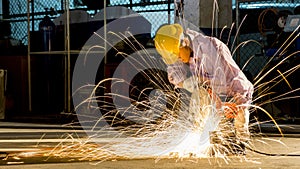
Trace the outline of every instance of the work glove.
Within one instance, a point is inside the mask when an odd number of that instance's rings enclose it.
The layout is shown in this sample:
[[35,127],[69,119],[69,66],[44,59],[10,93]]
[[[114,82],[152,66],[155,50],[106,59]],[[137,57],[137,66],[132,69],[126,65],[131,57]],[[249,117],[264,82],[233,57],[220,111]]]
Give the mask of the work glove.
[[237,116],[239,109],[235,103],[231,102],[223,102],[223,108],[224,114],[226,118],[232,119],[236,117],[237,117]]
[[187,75],[187,66],[183,63],[179,61],[175,62],[174,64],[168,65],[167,71],[168,73],[168,78],[169,82],[175,85],[177,85],[181,82],[182,82],[186,79]]
[[182,87],[188,91],[192,93],[197,90],[199,89],[199,85],[198,80],[195,76],[192,76],[183,81],[183,85]]
[[238,113],[239,109],[236,103],[232,102],[222,102],[219,96],[216,95],[212,90],[213,89],[208,88],[207,91],[210,95],[211,98],[214,102],[216,106],[217,111],[218,110],[221,110],[224,114],[226,118],[232,119],[236,117]]

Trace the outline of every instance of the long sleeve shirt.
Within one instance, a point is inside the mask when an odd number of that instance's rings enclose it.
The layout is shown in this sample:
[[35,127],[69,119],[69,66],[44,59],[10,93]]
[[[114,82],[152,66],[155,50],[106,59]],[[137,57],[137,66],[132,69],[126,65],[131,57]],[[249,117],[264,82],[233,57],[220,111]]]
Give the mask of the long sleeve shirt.
[[192,46],[193,54],[189,61],[188,70],[178,61],[174,64],[169,66],[167,71],[172,80],[174,84],[181,82],[187,78],[187,70],[194,76],[196,76],[203,80],[207,81],[216,94],[223,94],[234,97],[234,96],[239,95],[243,98],[243,103],[247,103],[252,100],[253,89],[253,85],[247,78],[241,70],[233,59],[230,51],[226,45],[222,42],[216,38],[212,37],[206,36],[198,32],[191,30],[187,30],[186,34],[190,37]]

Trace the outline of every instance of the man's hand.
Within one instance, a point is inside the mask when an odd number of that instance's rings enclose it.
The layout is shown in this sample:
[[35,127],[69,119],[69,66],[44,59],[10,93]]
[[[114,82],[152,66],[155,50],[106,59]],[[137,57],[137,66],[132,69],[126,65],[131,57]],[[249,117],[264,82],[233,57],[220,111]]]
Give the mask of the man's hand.
[[239,108],[238,108],[236,104],[232,102],[225,102],[223,103],[223,107],[224,113],[226,118],[231,118],[231,119],[236,117],[238,113]]
[[243,96],[241,94],[237,93],[238,94],[235,94],[233,98],[235,101],[234,100],[235,104],[240,105],[241,105],[247,102],[247,99]]
[[216,95],[212,90],[213,89],[208,88],[207,91],[209,94],[211,98],[215,103],[216,105],[216,109],[221,109],[222,106],[222,102],[219,96]]

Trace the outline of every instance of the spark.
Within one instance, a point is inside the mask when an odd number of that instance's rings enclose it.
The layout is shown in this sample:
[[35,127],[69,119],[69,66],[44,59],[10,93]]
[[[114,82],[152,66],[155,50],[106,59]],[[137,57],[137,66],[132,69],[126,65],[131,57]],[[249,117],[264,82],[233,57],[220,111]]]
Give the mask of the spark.
[[[75,105],[75,109],[90,112],[86,114],[77,114],[85,119],[79,123],[84,126],[87,125],[86,132],[91,134],[85,138],[74,138],[77,136],[67,135],[61,139],[60,143],[50,150],[36,150],[36,152],[28,152],[19,156],[36,156],[41,153],[49,158],[75,158],[80,160],[97,161],[101,162],[103,161],[121,159],[130,159],[153,158],[157,160],[165,158],[174,158],[180,160],[187,159],[193,161],[199,158],[205,158],[212,160],[220,158],[228,164],[230,161],[230,153],[241,148],[234,138],[234,129],[231,121],[222,117],[216,108],[215,98],[211,98],[207,91],[202,87],[192,94],[175,88],[168,81],[164,72],[155,69],[145,70],[148,67],[165,67],[163,62],[147,49],[146,49],[135,39],[130,39],[121,33],[108,32],[119,38],[136,53],[130,54],[117,50],[117,54],[127,59],[129,65],[141,74],[141,79],[147,79],[150,84],[144,88],[140,88],[134,81],[128,81],[125,79],[112,77],[101,80],[96,84],[87,84],[78,88],[72,95],[85,91],[85,89],[92,89],[90,93],[85,93],[84,97],[79,105]],[[294,93],[299,90],[296,89],[271,99],[265,99],[274,93],[270,92],[280,81],[284,81],[292,88],[286,77],[298,70],[298,65],[284,72],[278,71],[280,75],[272,79],[268,82],[261,83],[266,77],[285,61],[296,54],[296,52],[286,57],[272,68],[263,73],[263,69],[254,79],[255,90],[259,94],[253,99],[256,104],[248,105],[251,112],[259,110],[266,114],[275,125],[282,136],[284,135],[274,117],[266,110],[261,107],[265,104],[284,99],[285,95]],[[94,49],[100,49],[104,50],[104,46],[97,45],[89,47],[85,54],[85,58],[83,64],[86,65],[89,53]],[[129,91],[129,96],[117,90],[114,91],[109,89],[119,89],[118,87],[123,85],[127,86]],[[117,99],[124,100],[128,100],[130,105],[122,107],[122,104],[111,103]],[[238,45],[238,49],[249,43],[260,44],[253,40],[248,40]],[[241,155],[239,160],[258,162]],[[107,41],[100,34],[94,33],[100,40]],[[100,117],[95,113],[99,110],[104,113]],[[118,50],[114,45],[108,42],[113,49]],[[42,138],[36,141],[40,143],[46,140]],[[251,142],[246,142],[246,146],[253,146]],[[103,95],[99,94],[99,90],[105,90]],[[264,139],[257,141],[267,144]],[[276,81],[275,85],[270,85],[272,81]],[[106,122],[107,124],[103,126],[101,122]],[[259,103],[259,99],[264,101]],[[256,124],[261,123],[257,120]]]
[[[228,154],[241,145],[235,144],[232,135],[232,123],[224,121],[220,115],[216,110],[214,100],[208,96],[190,95],[184,93],[180,93],[163,78],[165,75],[158,71],[150,70],[146,72],[141,69],[147,65],[163,64],[146,49],[138,50],[129,39],[125,38],[124,42],[137,52],[134,56],[118,51],[116,55],[121,55],[125,58],[130,58],[128,63],[137,70],[141,70],[143,77],[151,82],[152,86],[141,89],[130,82],[123,79],[115,78],[109,78],[102,80],[94,86],[90,84],[82,87],[75,92],[80,91],[86,87],[89,88],[93,87],[92,92],[88,96],[76,109],[86,106],[85,109],[96,110],[101,109],[105,114],[99,118],[93,114],[85,115],[89,120],[80,123],[92,123],[90,130],[96,133],[84,139],[75,139],[70,136],[55,147],[52,151],[47,153],[51,157],[73,157],[82,160],[97,161],[101,162],[106,160],[127,159],[153,158],[157,160],[165,158],[176,158],[179,160],[187,159],[191,160],[199,158],[207,158],[211,161],[211,157],[220,158],[228,163],[232,160]],[[97,95],[98,88],[108,90],[106,83],[110,82],[112,87],[124,84],[131,87],[130,92],[137,95],[128,96],[113,92],[107,92],[103,95]],[[116,109],[109,99],[121,99],[130,100],[131,105],[127,107],[120,107]],[[249,105],[253,111],[258,109],[267,114],[270,119],[277,127],[279,132],[283,135],[282,131],[276,121],[269,112],[257,105]],[[257,77],[256,85],[256,89],[262,88],[269,85],[266,83],[260,84],[259,82],[271,72],[276,69],[274,68],[265,73],[262,77]],[[230,129],[216,132],[216,137],[221,144],[215,144],[211,143],[210,137],[213,131],[217,131],[223,128]],[[272,87],[264,89],[255,99],[255,101],[266,97],[273,93],[267,93]],[[280,72],[280,76],[288,83],[287,79],[283,78],[297,70],[298,66],[285,72]],[[240,160],[256,162],[258,161],[248,159],[244,156],[240,156]],[[97,126],[103,121],[108,121],[108,126]],[[240,44],[239,48],[250,42],[258,43],[250,40]],[[112,33],[120,38],[124,40],[125,35]],[[99,103],[100,107],[94,106],[90,103]],[[107,134],[109,131],[116,131],[113,135]],[[154,91],[154,94],[150,96],[148,91]],[[200,100],[206,103],[199,105]],[[96,35],[103,40],[104,40],[100,35]],[[165,107],[167,102],[170,107]],[[245,144],[252,146],[250,142]],[[263,104],[269,103],[266,100]],[[280,63],[274,67],[279,67]],[[105,139],[109,136],[109,140]]]

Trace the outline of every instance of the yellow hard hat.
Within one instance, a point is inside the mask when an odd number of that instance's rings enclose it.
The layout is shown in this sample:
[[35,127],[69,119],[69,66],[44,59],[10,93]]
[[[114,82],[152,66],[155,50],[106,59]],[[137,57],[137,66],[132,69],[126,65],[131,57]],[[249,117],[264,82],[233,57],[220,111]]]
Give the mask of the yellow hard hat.
[[177,24],[172,24],[168,25],[164,25],[160,27],[156,33],[155,40],[154,38],[155,46],[158,52],[163,58],[165,63],[167,64],[171,64],[175,63],[178,59],[180,43],[180,39],[183,33],[183,29],[181,25]]

